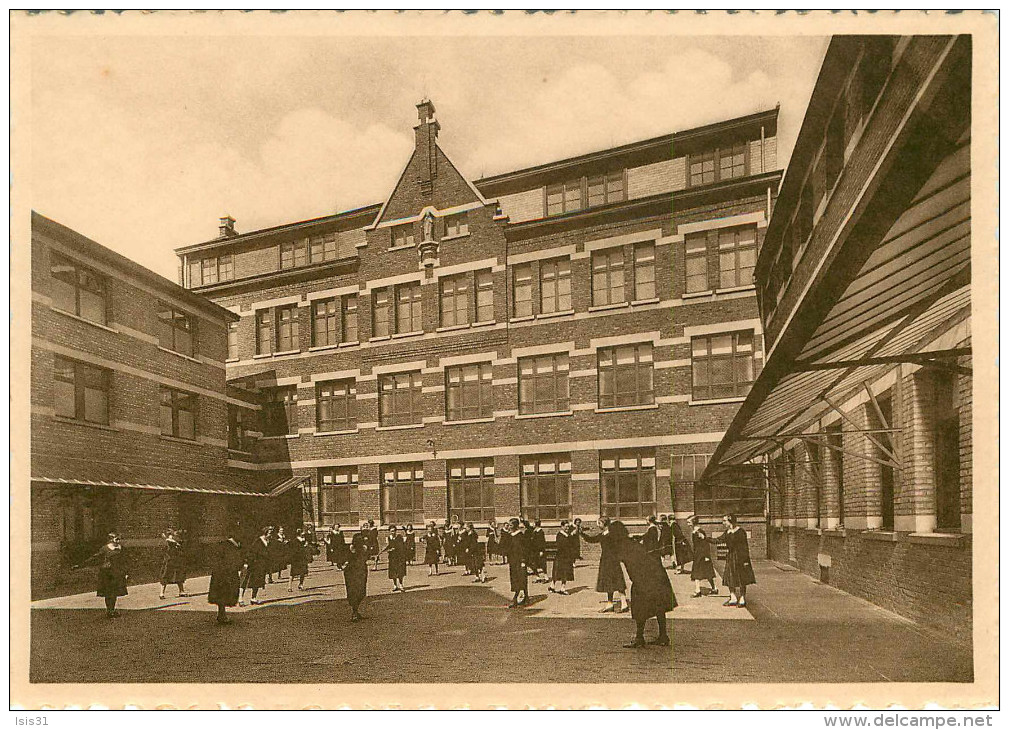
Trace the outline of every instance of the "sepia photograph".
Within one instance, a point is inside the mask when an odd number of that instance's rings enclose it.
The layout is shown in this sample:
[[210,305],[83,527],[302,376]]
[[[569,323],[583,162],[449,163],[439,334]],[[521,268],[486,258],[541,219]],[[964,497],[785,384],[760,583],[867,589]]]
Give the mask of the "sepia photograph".
[[997,15],[560,13],[86,12],[12,14],[12,435],[11,628],[24,644],[12,654],[12,705],[278,707],[442,706],[458,696],[475,705],[775,705],[968,706],[997,703],[998,500],[996,339],[997,253],[994,158],[971,170],[996,149]]

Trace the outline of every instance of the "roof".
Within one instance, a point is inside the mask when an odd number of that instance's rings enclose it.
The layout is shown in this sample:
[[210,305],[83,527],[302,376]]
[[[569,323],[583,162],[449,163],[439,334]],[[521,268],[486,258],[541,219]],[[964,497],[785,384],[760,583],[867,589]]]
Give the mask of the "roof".
[[32,215],[32,230],[42,232],[69,246],[87,256],[135,277],[166,297],[189,305],[216,319],[226,321],[236,321],[240,319],[238,315],[154,272],[126,257],[96,242],[80,233],[33,210]]

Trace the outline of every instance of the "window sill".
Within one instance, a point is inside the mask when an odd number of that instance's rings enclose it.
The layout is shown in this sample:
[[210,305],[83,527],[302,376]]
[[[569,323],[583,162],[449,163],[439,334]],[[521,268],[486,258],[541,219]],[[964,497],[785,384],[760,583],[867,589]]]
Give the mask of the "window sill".
[[651,404],[647,404],[628,406],[602,407],[597,407],[595,410],[596,413],[605,413],[631,411],[654,410],[659,408],[659,404],[655,403]]
[[756,292],[756,286],[751,284],[752,285],[748,285],[717,289],[714,293],[717,295],[742,292]]
[[416,424],[411,424],[395,426],[378,426],[374,429],[377,431],[388,431],[407,430],[423,428],[425,424],[421,423]]
[[444,326],[436,328],[435,332],[444,332],[457,331],[467,329],[472,325],[468,323],[464,324],[454,325],[448,326]]
[[163,440],[178,443],[193,445],[199,445],[202,443],[195,439],[191,439],[165,434],[159,434],[159,438]]
[[535,315],[528,315],[524,316],[518,317],[513,317],[508,320],[512,323],[517,323],[522,322],[531,321],[535,319]]
[[107,424],[103,424],[81,420],[64,416],[54,415],[53,418],[58,422],[70,425],[75,425],[118,433],[122,430]]
[[389,252],[393,252],[411,249],[417,248],[415,244],[405,244],[407,245],[391,246],[386,250]]
[[391,340],[393,338],[389,335],[385,335],[383,336],[373,337],[369,339],[369,342],[379,342]]
[[273,357],[274,353],[260,353],[262,354],[257,354],[253,355],[253,359],[265,359]]
[[576,311],[573,309],[561,311],[546,313],[541,313],[535,316],[538,319],[547,319],[560,317],[573,315]]
[[449,236],[445,236],[440,239],[442,241],[449,241],[456,240],[468,237],[471,235],[468,231],[467,232],[456,234]]
[[804,531],[809,534],[822,535],[823,531],[821,528],[815,527],[805,527]]
[[443,425],[461,425],[481,423],[489,423],[494,421],[495,417],[486,417],[482,418],[453,420],[448,420],[442,421]]
[[392,339],[403,339],[411,337],[416,337],[424,334],[423,330],[418,331],[414,331],[401,333],[396,333],[391,336]]
[[224,363],[236,363],[240,362],[240,358],[227,358]]
[[525,414],[518,414],[514,416],[515,420],[542,418],[562,416],[573,416],[574,412],[569,410],[568,411]]
[[872,530],[865,530],[860,533],[860,537],[865,540],[888,542],[897,542],[897,533],[892,531]]
[[593,312],[604,311],[616,309],[630,306],[628,301],[610,304],[590,306],[588,309],[589,312]]
[[121,334],[120,331],[110,326],[87,319],[81,316],[63,309],[50,305],[51,310],[65,316],[103,330],[117,334]]
[[967,539],[967,535],[960,533],[909,533],[908,538],[909,542],[913,544],[928,545],[935,545],[954,548],[958,548],[963,546]]
[[281,440],[296,439],[300,437],[300,434],[286,434],[282,435],[277,435],[263,436],[259,439],[263,441],[277,440]]
[[316,352],[337,349],[341,343],[335,343],[337,344],[312,346],[308,348],[308,352]]
[[360,340],[353,340],[355,341],[342,342],[337,345],[337,347],[342,348],[347,347],[360,346]]
[[634,306],[660,303],[660,298],[656,297],[646,299],[638,300],[632,300],[630,305]]
[[344,435],[360,433],[358,428],[349,429],[332,431],[315,431],[312,436],[329,436]]
[[701,406],[716,405],[741,403],[746,400],[746,396],[740,396],[738,397],[713,399],[697,400],[692,399],[687,402],[689,406]]
[[680,297],[684,300],[697,299],[707,297],[714,295],[714,290],[706,290],[697,292],[685,293]]
[[471,327],[482,327],[494,325],[497,323],[496,320],[490,320],[477,322],[472,323]]
[[821,530],[821,535],[828,537],[843,538],[847,535],[846,531],[842,526],[837,528],[825,528]]
[[297,354],[301,352],[300,349],[291,349],[293,350],[277,351],[271,354],[275,356],[284,356],[293,354]]
[[234,455],[250,457],[253,455],[251,451],[247,451],[239,449],[234,449],[230,447],[227,449],[229,456]]
[[177,351],[166,348],[160,345],[155,346],[161,351],[171,354],[188,361],[198,364],[204,364],[202,361],[196,358]]

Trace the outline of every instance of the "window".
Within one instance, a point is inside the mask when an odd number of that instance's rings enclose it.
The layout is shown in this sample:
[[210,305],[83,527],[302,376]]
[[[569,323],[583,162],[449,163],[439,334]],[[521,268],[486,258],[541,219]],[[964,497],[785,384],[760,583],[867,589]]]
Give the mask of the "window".
[[710,459],[710,454],[689,454],[687,455],[674,455],[672,458],[672,468],[671,473],[674,484],[691,484],[701,477]]
[[707,245],[705,232],[686,234],[685,241],[685,251],[686,293],[695,293],[709,290],[707,259]]
[[190,287],[215,284],[221,282],[229,281],[234,279],[234,260],[232,254],[223,254],[218,257],[210,257],[191,262],[190,269],[191,280]]
[[334,232],[312,236],[309,239],[310,259],[312,263],[335,260],[338,256],[338,234]]
[[379,379],[379,417],[381,426],[396,426],[417,424],[422,423],[422,379],[420,371],[382,375]]
[[569,407],[569,395],[568,380],[569,366],[567,353],[521,358],[519,362],[519,414],[552,413],[568,412]]
[[82,561],[91,555],[98,546],[103,544],[109,531],[114,530],[117,518],[116,495],[117,489],[109,487],[76,486],[73,490],[62,491],[59,505],[62,541],[69,552],[68,560]]
[[932,407],[935,413],[933,425],[935,490],[937,529],[961,530],[960,457],[960,432],[959,403],[956,378],[952,376],[936,373]]
[[359,512],[355,509],[357,501],[358,479],[357,469],[353,467],[339,467],[335,468],[320,468],[318,474],[318,482],[320,486],[320,512],[323,524],[329,526],[337,524],[344,525],[354,525],[359,523]]
[[626,192],[623,169],[606,174],[580,178],[550,185],[545,188],[545,205],[547,217],[577,211],[587,207],[592,207],[625,200]]
[[358,320],[358,294],[349,294],[342,297],[342,333],[344,342],[357,342],[359,337]]
[[267,389],[264,393],[263,416],[263,433],[267,436],[298,435],[297,386],[281,386]]
[[163,348],[192,357],[194,353],[194,323],[191,316],[163,304],[159,308],[159,328],[158,333],[159,345]]
[[161,434],[184,439],[195,440],[196,436],[196,395],[189,393],[169,388],[162,387],[160,393],[160,412]]
[[597,306],[621,303],[626,301],[624,282],[624,256],[622,247],[618,247],[601,251],[594,252],[592,256],[592,306]]
[[197,287],[202,285],[202,261],[199,259],[189,261],[189,287]]
[[55,253],[51,253],[52,299],[53,306],[59,309],[76,315],[89,321],[101,324],[107,324],[107,294],[104,279],[96,273]]
[[[881,509],[882,516],[881,527],[883,531],[893,531],[895,526],[894,519],[895,495],[895,472],[892,466],[880,465]],[[885,397],[877,398],[878,404],[883,416],[883,421],[876,428],[891,428],[893,423],[893,413],[891,397],[888,393]],[[876,457],[885,460],[890,458],[877,449]],[[880,441],[885,444],[887,440],[885,436]]]
[[350,430],[356,428],[356,386],[354,380],[336,380],[320,382],[316,384],[316,427],[319,432],[326,432]]
[[395,287],[396,297],[396,333],[402,333],[423,332],[421,304],[421,285],[416,282],[399,285]]
[[495,318],[494,305],[494,296],[493,279],[491,270],[476,271],[475,277],[476,281],[476,322],[493,322]]
[[400,247],[413,246],[415,242],[414,231],[414,224],[406,224],[404,225],[396,226],[392,228],[391,232],[392,248]]
[[634,284],[635,290],[634,299],[638,301],[653,299],[656,295],[655,247],[653,242],[643,242],[635,245],[633,250],[634,258]]
[[468,220],[467,213],[462,213],[446,216],[445,221],[445,236],[448,237],[460,236],[468,234]]
[[383,524],[411,524],[424,522],[423,495],[423,464],[416,463],[412,464],[403,464],[383,465],[381,473],[381,520]]
[[748,142],[743,141],[724,148],[720,148],[689,156],[689,182],[690,186],[710,184],[720,180],[726,180],[746,176],[747,170]]
[[457,515],[462,522],[488,523],[494,521],[494,466],[493,459],[469,459],[471,460],[450,461],[447,466],[448,474],[448,505],[450,514]]
[[339,325],[340,321],[339,300],[335,298],[314,301],[312,308],[312,345],[316,347],[337,345],[339,341]]
[[474,364],[446,368],[446,421],[454,421],[487,418],[493,417],[493,369],[491,363]]
[[570,456],[566,454],[533,457],[521,460],[521,511],[523,518],[531,520],[539,519],[554,520],[570,518],[571,514],[570,484],[571,472]]
[[518,265],[513,268],[513,315],[515,318],[533,316],[532,287],[532,265],[527,263]]
[[[765,499],[764,480],[759,467],[741,466],[719,473],[718,482],[698,482],[694,484],[694,510],[696,514],[708,517],[720,517],[730,513],[739,516],[760,516],[764,515]],[[696,477],[700,477],[703,467],[696,472]]]
[[283,352],[300,350],[299,329],[299,317],[297,304],[277,308],[277,352]]
[[303,266],[308,263],[308,248],[306,239],[283,243],[281,245],[281,269],[289,269]]
[[572,310],[571,284],[571,270],[570,259],[566,257],[545,261],[540,264],[541,302],[540,313],[549,313],[566,312]]
[[600,473],[602,500],[602,514],[614,518],[645,518],[655,513],[655,459],[654,450],[602,452],[600,456]]
[[54,360],[54,406],[56,415],[85,422],[109,425],[110,374],[106,370],[55,355]]
[[270,309],[257,310],[256,317],[256,354],[269,354],[273,352],[273,311]]
[[753,273],[756,256],[756,226],[738,227],[718,230],[719,263],[720,271],[720,288],[726,288],[748,286],[753,285]]
[[441,302],[440,321],[442,327],[465,325],[469,323],[469,285],[468,274],[463,274],[442,278],[441,285]]
[[820,444],[811,440],[806,443],[809,464],[804,465],[804,474],[809,481],[810,493],[815,521],[815,527],[823,527],[822,513],[824,505],[823,492],[821,451]]
[[844,455],[841,449],[843,445],[841,423],[826,427],[827,438],[826,443],[829,447],[825,451],[832,464],[836,489],[838,509],[839,526],[843,526],[845,513],[844,484]]
[[228,360],[239,360],[239,322],[228,322],[227,339],[228,352],[227,357]]
[[390,315],[391,311],[389,296],[389,288],[375,290],[373,297],[373,337],[386,337],[391,334],[390,325]]
[[251,410],[232,404],[228,404],[229,425],[228,432],[228,449],[243,452],[251,452],[253,443],[252,437],[249,433],[253,420],[253,414]]
[[753,352],[753,331],[742,332],[696,337],[692,338],[692,353],[693,399],[700,400],[736,397],[742,397],[748,393],[754,379]]
[[598,408],[608,408],[654,404],[652,343],[601,348],[598,353]]

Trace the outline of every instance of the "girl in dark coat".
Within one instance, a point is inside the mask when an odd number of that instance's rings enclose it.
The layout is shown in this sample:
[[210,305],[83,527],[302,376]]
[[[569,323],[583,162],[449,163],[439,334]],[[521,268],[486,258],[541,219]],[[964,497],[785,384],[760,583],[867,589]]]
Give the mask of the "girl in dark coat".
[[495,558],[498,554],[498,537],[497,532],[498,528],[496,523],[491,523],[487,529],[486,534],[487,541],[486,544],[486,552],[487,560],[493,563]]
[[717,542],[726,543],[728,550],[725,566],[722,577],[723,584],[729,588],[730,597],[723,605],[744,608],[746,604],[746,587],[756,582],[750,559],[747,535],[737,524],[735,515],[727,515],[722,519],[727,531],[717,538]]
[[408,564],[411,565],[416,561],[416,536],[411,523],[406,526],[404,537],[406,549],[406,559]]
[[581,549],[581,528],[582,522],[580,518],[575,518],[573,521],[574,530],[573,534],[575,547],[575,562],[582,560]]
[[296,577],[299,579],[298,590],[304,590],[304,581],[309,571],[309,565],[315,557],[316,547],[307,540],[304,529],[298,529],[295,540],[290,543],[290,561],[291,571],[288,591],[293,593],[293,582]]
[[325,536],[324,541],[326,548],[326,560],[331,566],[335,565],[339,562],[337,550],[337,534],[339,529],[339,525],[333,525]]
[[[509,525],[508,556],[510,585],[513,595],[509,608],[527,604],[529,596],[528,589],[527,558],[526,552],[528,540],[525,535],[525,526],[520,523],[518,519],[512,519]],[[518,600],[522,593],[522,601]]]
[[374,559],[374,563],[373,570],[377,571],[379,568],[379,558],[381,551],[379,543],[379,530],[375,525],[373,520],[369,520],[364,531],[366,536],[368,552],[370,557]]
[[231,619],[226,614],[226,608],[238,604],[242,571],[245,565],[245,561],[241,545],[233,534],[221,545],[211,576],[207,601],[211,604],[218,606],[218,612],[217,619],[218,623],[230,623]]
[[710,585],[710,594],[717,595],[718,591],[715,585],[715,573],[711,542],[708,536],[699,526],[699,521],[696,516],[692,516],[687,520],[692,529],[692,567],[690,576],[696,586],[692,598],[702,597],[701,582],[706,580]]
[[[108,541],[99,551],[85,561],[83,565],[98,565],[96,595],[105,599],[107,617],[112,618],[120,617],[120,613],[116,607],[118,597],[127,595],[128,568],[118,533],[113,532],[108,534]],[[76,569],[81,566],[72,566]]]
[[466,564],[468,570],[471,575],[475,576],[473,582],[486,582],[485,568],[486,558],[486,549],[484,545],[481,541],[473,523],[469,521],[466,525],[464,533],[465,538]]
[[457,552],[459,536],[454,527],[447,530],[442,541],[444,556],[448,565],[455,565],[457,562]]
[[673,531],[671,525],[671,520],[675,523],[675,519],[670,515],[662,515],[659,520],[660,540],[660,554],[663,558],[673,556],[674,552],[673,545]]
[[[567,520],[563,520],[555,541],[555,549],[556,553],[553,564],[551,577],[552,585],[547,589],[551,592],[563,595],[569,595],[566,588],[567,582],[574,580],[574,567],[576,544],[576,538],[573,527]],[[559,590],[555,589],[553,584],[560,584]]]
[[172,530],[163,535],[165,542],[165,550],[160,580],[161,589],[159,598],[163,600],[165,596],[165,591],[168,584],[172,583],[177,585],[180,597],[186,597],[184,583],[186,579],[184,545],[179,532]]
[[674,556],[673,560],[678,573],[684,573],[686,564],[694,560],[691,541],[684,534],[678,523],[674,520],[672,525]]
[[609,518],[602,517],[596,522],[601,531],[598,535],[581,534],[582,539],[590,543],[599,543],[601,547],[601,554],[596,586],[596,591],[607,595],[607,601],[611,604],[600,611],[603,612],[624,612],[628,611],[626,596],[626,584],[619,556],[615,549],[615,541],[609,530],[611,522]]
[[669,578],[659,559],[648,553],[643,544],[629,538],[626,527],[620,521],[614,521],[609,526],[613,549],[626,569],[631,582],[631,613],[636,625],[636,638],[624,648],[641,648],[645,646],[644,627],[649,618],[655,617],[658,623],[658,637],[647,643],[662,646],[670,646],[665,614],[674,609],[676,602]]
[[400,533],[396,525],[390,525],[387,544],[383,551],[388,551],[389,555],[388,576],[393,582],[393,592],[405,592],[403,581],[407,572],[406,548],[405,539]]
[[359,609],[367,593],[368,567],[367,561],[369,556],[368,537],[363,530],[353,536],[348,549],[347,560],[343,568],[348,604],[352,611],[351,621],[356,622],[362,618]]
[[270,528],[266,527],[255,541],[254,540],[249,548],[246,558],[248,566],[245,583],[240,598],[239,605],[244,605],[244,593],[246,588],[252,588],[252,597],[251,602],[254,606],[259,603],[258,596],[259,591],[265,587],[266,579],[271,569],[270,542]]
[[508,524],[503,525],[498,538],[498,551],[502,558],[502,564],[507,563],[511,548],[510,546],[511,540],[510,525]]
[[541,521],[538,518],[535,522],[535,526],[531,533],[531,566],[536,577],[536,582],[541,583],[547,583],[546,556],[546,537],[541,525]]
[[274,581],[272,573],[276,573],[276,581],[279,582],[285,569],[288,565],[290,553],[290,541],[286,536],[284,528],[280,525],[277,529],[269,551],[270,565],[268,570],[270,583]]
[[429,569],[429,576],[438,574],[438,568],[441,557],[441,539],[435,527],[434,523],[431,523],[422,539],[425,544],[425,553],[424,560]]

